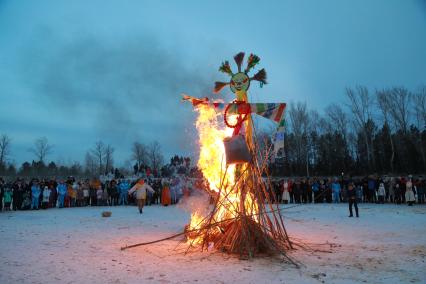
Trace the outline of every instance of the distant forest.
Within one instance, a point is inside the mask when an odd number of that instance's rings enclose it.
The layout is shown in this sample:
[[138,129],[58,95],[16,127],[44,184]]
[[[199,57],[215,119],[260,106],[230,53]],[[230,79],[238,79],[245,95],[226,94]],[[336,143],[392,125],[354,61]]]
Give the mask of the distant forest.
[[275,175],[298,176],[339,175],[343,173],[347,175],[387,174],[422,174],[426,172],[426,85],[412,92],[403,87],[397,87],[372,91],[361,85],[354,88],[346,88],[345,93],[345,102],[338,104],[334,103],[326,107],[322,115],[315,110],[309,109],[307,103],[295,103],[288,106],[286,116],[285,158],[272,165],[272,171]]
[[[310,109],[307,102],[292,103],[287,106],[286,115],[285,157],[270,164],[270,172],[276,176],[320,176],[341,175],[394,174],[426,174],[426,85],[411,91],[403,87],[396,87],[372,91],[363,86],[345,89],[345,102],[330,104],[321,114],[316,110]],[[119,171],[124,174],[133,173],[135,168],[147,168],[159,174],[172,163],[165,165],[161,145],[157,142],[146,144],[133,142],[129,163],[118,168],[114,166],[114,148],[99,141],[86,153],[84,164],[76,162],[71,165],[59,165],[53,162],[46,162],[48,156],[54,150],[46,137],[38,138],[29,150],[33,155],[32,161],[24,163],[18,167],[10,161],[12,139],[6,134],[0,134],[0,176],[90,176]]]

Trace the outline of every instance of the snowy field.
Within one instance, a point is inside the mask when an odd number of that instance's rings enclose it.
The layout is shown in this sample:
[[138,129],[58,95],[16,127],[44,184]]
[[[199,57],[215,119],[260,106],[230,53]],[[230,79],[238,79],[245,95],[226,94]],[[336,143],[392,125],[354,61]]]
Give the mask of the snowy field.
[[[292,257],[303,264],[300,269],[271,258],[262,258],[246,261],[216,252],[199,252],[184,254],[186,247],[177,239],[121,251],[120,246],[163,238],[181,231],[189,219],[189,214],[176,207],[147,206],[143,215],[139,215],[135,207],[49,209],[49,210],[0,213],[0,283],[213,283],[426,283],[426,206],[360,205],[360,218],[348,218],[347,204],[332,205],[328,204],[300,206],[283,210],[288,230],[291,236],[329,252],[316,252],[297,250],[291,252]],[[102,218],[100,213],[105,210],[112,210],[112,218]]]

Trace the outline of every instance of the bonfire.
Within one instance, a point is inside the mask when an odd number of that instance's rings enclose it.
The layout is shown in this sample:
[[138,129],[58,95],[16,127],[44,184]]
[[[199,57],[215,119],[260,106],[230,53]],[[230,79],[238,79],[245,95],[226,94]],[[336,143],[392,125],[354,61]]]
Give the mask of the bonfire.
[[[247,94],[251,81],[258,81],[261,85],[266,84],[266,73],[263,68],[250,78],[249,73],[259,62],[260,58],[252,54],[248,57],[246,69],[242,70],[244,53],[239,53],[234,58],[239,72],[233,73],[228,61],[223,62],[219,70],[231,76],[230,82],[216,82],[214,91],[217,93],[228,84],[237,99],[227,104],[220,101],[211,101],[206,98],[200,99],[184,95],[184,100],[191,101],[198,114],[196,125],[199,136],[200,153],[198,165],[208,183],[206,190],[211,196],[213,201],[209,213],[197,212],[192,213],[190,222],[185,229],[187,240],[190,247],[199,247],[202,251],[213,247],[220,251],[238,255],[242,258],[249,258],[263,254],[286,256],[286,252],[293,247],[288,236],[280,210],[274,197],[270,190],[271,184],[268,174],[268,160],[271,155],[276,155],[283,150],[276,146],[281,142],[279,138],[283,127],[283,115],[286,104],[280,103],[248,103]],[[275,142],[274,149],[261,150],[252,119],[252,114],[260,115],[275,121],[279,126]]]
[[[248,103],[247,94],[251,81],[258,81],[262,87],[266,82],[266,72],[263,68],[250,78],[248,73],[259,63],[260,58],[252,54],[248,57],[246,70],[241,69],[245,53],[241,52],[234,57],[239,72],[233,73],[227,60],[218,69],[231,77],[230,82],[216,82],[214,90],[216,94],[228,84],[237,99],[227,104],[219,100],[211,101],[207,98],[196,98],[184,94],[183,100],[191,102],[198,114],[196,125],[199,136],[200,152],[198,166],[208,184],[205,189],[211,197],[213,203],[207,212],[193,212],[189,223],[183,232],[161,239],[122,247],[121,250],[161,242],[185,235],[190,248],[200,248],[204,250],[216,249],[231,254],[236,254],[245,259],[261,255],[281,255],[292,263],[297,265],[285,252],[301,244],[291,242],[287,233],[278,203],[271,191],[272,186],[268,171],[268,161],[271,156],[277,158],[283,154],[284,140],[284,118],[285,103]],[[278,127],[274,137],[273,148],[261,151],[252,119],[252,114],[260,115],[277,123]]]

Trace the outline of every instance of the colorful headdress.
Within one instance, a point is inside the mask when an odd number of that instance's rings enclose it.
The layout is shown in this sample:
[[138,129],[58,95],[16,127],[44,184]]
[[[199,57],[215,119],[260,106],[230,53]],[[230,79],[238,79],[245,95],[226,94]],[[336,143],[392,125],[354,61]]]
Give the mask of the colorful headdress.
[[219,66],[219,71],[228,74],[231,78],[230,82],[215,82],[215,86],[214,91],[216,93],[220,92],[225,86],[230,85],[231,90],[234,94],[238,91],[247,91],[250,86],[250,81],[254,80],[260,82],[261,88],[265,84],[267,84],[266,79],[266,72],[263,68],[257,72],[253,77],[249,77],[248,73],[260,62],[260,58],[254,54],[250,54],[247,61],[247,66],[243,72],[242,69],[242,64],[244,59],[245,53],[241,52],[234,56],[234,60],[237,65],[238,69],[238,73],[233,73],[228,61],[224,61],[220,67]]

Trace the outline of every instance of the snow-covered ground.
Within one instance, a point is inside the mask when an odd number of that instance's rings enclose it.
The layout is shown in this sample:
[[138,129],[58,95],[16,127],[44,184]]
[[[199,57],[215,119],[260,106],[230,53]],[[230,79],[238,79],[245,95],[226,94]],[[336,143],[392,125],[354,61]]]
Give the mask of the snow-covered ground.
[[[174,206],[168,207],[153,206],[145,208],[145,213],[140,216],[134,206],[105,208],[106,207],[56,209],[0,213],[0,283],[235,283],[426,283],[426,206],[360,205],[360,218],[348,218],[347,205],[313,204],[284,209],[284,214],[288,230],[291,236],[329,252],[291,251],[291,257],[304,264],[298,268],[271,258],[260,258],[248,261],[215,252],[199,252],[184,254],[186,247],[177,239],[121,251],[123,245],[159,239],[180,232],[189,219],[189,214]],[[113,211],[111,218],[101,218],[101,212],[107,210]]]

